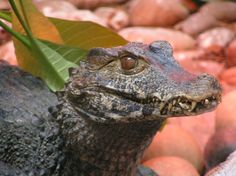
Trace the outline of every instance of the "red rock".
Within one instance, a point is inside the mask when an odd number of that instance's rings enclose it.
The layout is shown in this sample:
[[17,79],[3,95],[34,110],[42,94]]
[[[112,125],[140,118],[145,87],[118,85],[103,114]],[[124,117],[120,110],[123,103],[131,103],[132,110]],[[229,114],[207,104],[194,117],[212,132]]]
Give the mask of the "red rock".
[[232,67],[223,71],[220,76],[220,79],[225,81],[227,83],[231,85],[235,85],[236,87],[236,66],[234,67]]
[[208,73],[217,77],[218,77],[220,73],[224,70],[224,65],[221,63],[209,60],[199,60],[200,57],[201,59],[204,55],[205,54],[203,50],[192,50],[188,51],[180,51],[174,52],[174,56],[176,59],[180,64],[182,66],[188,71],[195,74],[206,73]]
[[65,19],[74,20],[87,21],[91,21],[97,23],[101,25],[106,26],[106,25],[105,21],[97,16],[89,10],[79,10],[74,6],[68,2],[64,1],[52,0],[48,1],[43,1],[35,2],[36,5],[43,14],[50,17],[60,18]]
[[236,90],[236,85],[233,85],[229,84],[223,80],[220,80],[221,85],[223,89],[223,94],[226,94],[232,91]]
[[176,29],[181,30],[185,33],[189,34],[194,36],[210,28],[217,26],[218,23],[215,17],[207,13],[202,13],[198,12],[193,14],[186,19],[175,26]]
[[200,58],[205,54],[205,51],[202,49],[191,49],[193,50],[180,51],[176,51],[174,52],[174,56],[179,62],[183,61],[181,62],[186,62],[184,61],[189,62],[186,60],[192,60]]
[[[0,45],[1,45],[7,42],[11,39],[11,35],[7,32],[1,27],[0,28]],[[11,24],[3,20],[0,21],[2,21],[9,26],[11,26]]]
[[93,9],[97,7],[102,6],[114,4],[119,4],[127,1],[129,0],[66,0],[69,2],[75,5],[80,8],[89,9]]
[[188,132],[176,125],[171,125],[167,124],[162,131],[157,133],[153,140],[151,144],[145,152],[144,154],[143,161],[146,161],[156,157],[165,156],[174,156],[182,158],[188,161],[200,172],[202,172],[204,166],[202,154],[200,148],[194,138]]
[[236,31],[236,22],[230,23],[232,26],[231,26],[235,33]]
[[221,104],[218,107],[216,113],[215,121],[215,125],[216,131],[220,130],[221,129],[232,127],[236,127],[236,119],[235,115],[236,105],[236,90],[235,90],[233,91],[232,91],[223,96]]
[[236,66],[236,39],[234,39],[229,45],[226,49],[226,61],[228,66]]
[[76,12],[70,14],[68,19],[74,20],[87,21],[91,21],[99,24],[105,26],[107,26],[106,22],[102,19],[98,17],[93,13],[89,10],[79,10],[75,11]]
[[61,11],[69,13],[69,12],[77,10],[76,6],[75,6],[68,2],[63,0],[52,0],[48,1],[44,0],[34,0],[34,2],[38,9],[42,11],[42,12],[47,14],[48,13],[50,12]]
[[197,142],[201,149],[202,152],[210,136],[214,133],[215,129],[215,111],[207,113],[205,113],[197,116],[183,117],[167,119],[170,124],[178,125],[182,128],[190,133],[194,138]]
[[161,176],[200,176],[199,174],[196,170],[190,163],[183,159],[176,157],[157,157],[143,163],[145,166],[149,167],[155,171],[155,172]]
[[218,166],[211,169],[204,174],[204,176],[215,176],[217,173],[219,169],[218,167],[219,165]]
[[195,3],[191,0],[177,0],[180,2],[192,12],[196,11],[198,8],[197,4]]
[[227,46],[233,39],[235,37],[235,33],[233,31],[226,28],[221,27],[217,27],[206,31],[198,36],[197,41],[199,47],[203,48],[207,48],[213,46],[219,46],[223,48]]
[[130,28],[125,28],[120,31],[119,34],[123,36],[125,38],[130,41],[134,41],[146,43],[148,44],[154,41],[159,40],[165,40],[169,42],[175,50],[181,50],[190,49],[194,47],[195,45],[195,40],[191,37],[190,36],[179,31],[174,30],[170,29],[163,28],[145,27],[128,27]]
[[207,13],[212,15],[217,19],[227,21],[235,21],[236,19],[236,3],[234,2],[225,1],[223,2],[217,1],[219,2],[213,2],[207,3],[199,10],[202,12]]
[[9,4],[7,0],[1,0],[0,3],[0,9],[10,9],[10,8]]
[[234,152],[230,154],[230,155],[225,162],[221,163],[217,166],[212,169],[203,176],[234,176],[236,172],[236,151],[234,151]]
[[129,24],[129,17],[126,11],[123,10],[118,8],[106,7],[101,7],[97,9],[96,9],[94,13],[99,17],[102,19],[104,19],[109,27],[113,28],[111,29],[119,30],[125,27]]
[[6,60],[9,63],[13,65],[17,65],[17,61],[16,59],[14,46],[12,41],[9,42],[1,46],[0,49],[1,53],[0,51],[0,59]]
[[173,25],[187,17],[189,12],[188,12],[187,8],[182,5],[181,3],[176,0],[134,0],[130,7],[130,16],[131,24],[134,26],[169,26]]
[[218,130],[212,135],[207,144],[204,152],[204,156],[206,163],[207,170],[208,169],[210,169],[225,161],[228,156],[233,152],[236,151],[236,127],[232,128],[228,127],[220,130]]

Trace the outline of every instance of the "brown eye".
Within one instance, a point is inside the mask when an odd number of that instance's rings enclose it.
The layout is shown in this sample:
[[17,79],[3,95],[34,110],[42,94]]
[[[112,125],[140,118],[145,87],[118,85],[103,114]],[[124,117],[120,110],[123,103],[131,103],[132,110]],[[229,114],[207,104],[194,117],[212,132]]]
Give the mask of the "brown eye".
[[122,69],[126,70],[130,70],[136,67],[137,63],[137,60],[131,57],[126,56],[120,59]]

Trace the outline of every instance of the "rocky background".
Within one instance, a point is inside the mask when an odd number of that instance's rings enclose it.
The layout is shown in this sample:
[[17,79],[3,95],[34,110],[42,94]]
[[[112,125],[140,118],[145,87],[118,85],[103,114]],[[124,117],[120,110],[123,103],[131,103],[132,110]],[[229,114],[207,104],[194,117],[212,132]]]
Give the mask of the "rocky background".
[[[170,42],[174,49],[174,53],[175,57],[185,69],[191,72],[196,73],[206,72],[215,76],[220,80],[223,88],[223,99],[221,104],[216,111],[194,117],[182,118],[174,118],[169,120],[165,128],[155,136],[154,141],[144,155],[143,159],[143,163],[152,168],[162,176],[194,176],[203,175],[209,170],[223,161],[230,153],[236,149],[236,117],[235,113],[236,109],[236,2],[230,1],[210,1],[207,3],[199,5],[192,0],[49,0],[34,0],[36,5],[44,14],[48,16],[73,20],[87,20],[95,22],[112,29],[128,40],[149,43],[156,40],[166,40]],[[4,59],[13,64],[17,64],[10,35],[0,28],[0,58]],[[0,9],[9,9],[7,0],[0,0]]]

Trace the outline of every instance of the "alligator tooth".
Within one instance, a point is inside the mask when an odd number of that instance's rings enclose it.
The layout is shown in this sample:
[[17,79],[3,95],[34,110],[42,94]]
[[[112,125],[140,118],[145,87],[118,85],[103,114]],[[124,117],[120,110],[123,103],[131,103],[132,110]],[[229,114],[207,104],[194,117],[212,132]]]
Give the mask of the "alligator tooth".
[[180,113],[181,112],[181,108],[179,107],[173,107],[172,110],[174,112]]
[[205,99],[204,102],[206,105],[209,104],[209,100],[207,99]]
[[217,104],[217,102],[216,101],[212,101],[211,105],[212,104],[214,106],[218,105]]
[[156,106],[157,106],[161,103],[158,101],[157,101],[153,104]]
[[197,103],[198,102],[193,101],[191,104],[191,111],[196,107]]
[[168,105],[168,111],[171,111],[172,105],[170,102]]
[[182,107],[184,109],[189,109],[189,106],[187,104],[179,102],[180,107]]
[[173,102],[173,105],[175,105],[177,101],[175,100],[173,100],[172,104]]
[[162,110],[165,106],[165,103],[164,102],[160,102],[160,106],[159,107],[161,112]]

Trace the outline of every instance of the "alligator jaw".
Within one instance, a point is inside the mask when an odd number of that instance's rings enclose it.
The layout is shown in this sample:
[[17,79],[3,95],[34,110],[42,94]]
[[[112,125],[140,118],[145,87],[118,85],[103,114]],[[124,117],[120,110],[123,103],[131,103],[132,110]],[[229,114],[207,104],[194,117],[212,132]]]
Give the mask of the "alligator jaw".
[[143,104],[147,104],[147,103],[151,106],[157,108],[157,110],[156,111],[160,113],[159,117],[183,116],[183,115],[187,116],[192,115],[196,115],[201,114],[201,113],[210,111],[216,108],[219,103],[220,103],[221,99],[221,95],[219,94],[213,94],[203,97],[195,98],[191,97],[181,96],[174,97],[166,101],[161,100],[156,97],[146,99],[141,101]]

